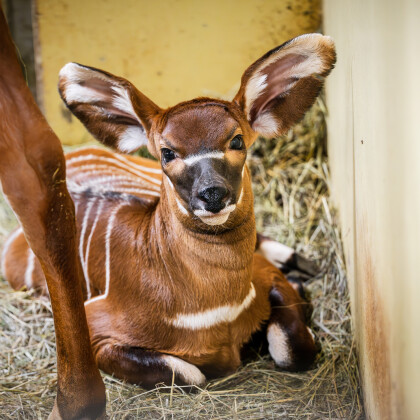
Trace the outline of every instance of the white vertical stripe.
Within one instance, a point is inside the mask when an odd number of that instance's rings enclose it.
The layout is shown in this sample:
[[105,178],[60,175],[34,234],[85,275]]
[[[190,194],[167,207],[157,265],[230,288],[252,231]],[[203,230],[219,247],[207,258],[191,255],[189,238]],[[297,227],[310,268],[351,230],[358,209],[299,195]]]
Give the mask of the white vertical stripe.
[[[140,167],[146,171],[146,168],[142,167],[122,158],[118,155],[118,159],[114,158],[110,158],[101,156],[91,155],[81,156],[71,158],[66,161],[66,163],[68,166],[75,162],[78,162],[91,159],[111,163],[117,167],[124,169],[132,173],[134,173],[140,177],[146,179],[155,184],[160,185],[161,181],[148,175],[147,175],[139,170]],[[155,169],[153,172],[160,173],[162,172],[159,170]],[[148,170],[148,172],[152,172],[151,170]]]
[[88,239],[86,249],[85,260],[85,278],[87,286],[88,296],[87,294],[87,299],[88,301],[91,297],[90,282],[88,266],[89,262],[90,244],[97,224],[104,204],[104,201],[100,201],[95,218]]
[[[144,186],[159,191],[160,189],[161,180],[157,183],[152,183],[146,179],[140,177],[136,174],[132,172],[125,169],[122,170],[119,168],[105,164],[89,164],[87,165],[72,166],[67,168],[67,174],[70,179],[74,182],[80,178],[83,183],[89,177],[88,181],[93,177],[95,181],[100,178],[104,175],[125,177],[133,182],[138,186]],[[120,173],[124,170],[123,175],[114,175]]]
[[144,171],[158,174],[162,174],[162,169],[158,168],[152,168],[145,166],[141,165],[137,162],[135,163],[126,158],[125,157],[118,154],[113,154],[113,157],[118,160],[124,162],[127,166],[135,168],[140,168]]
[[33,287],[33,275],[35,259],[35,255],[32,250],[29,247],[28,250],[27,266],[25,271],[24,280],[26,287],[29,289]]
[[101,295],[95,297],[85,302],[85,306],[86,305],[98,300],[104,299],[108,296],[109,292],[111,272],[111,258],[110,254],[111,238],[112,231],[117,213],[123,206],[128,205],[127,203],[122,203],[115,207],[112,211],[108,220],[108,224],[106,229],[105,244],[105,293]]
[[95,200],[90,200],[87,205],[85,213],[82,224],[82,227],[79,240],[79,255],[81,263],[86,284],[87,294],[89,297],[91,294],[90,287],[90,283],[87,277],[87,270],[83,253],[83,249],[84,239],[85,235],[90,212],[95,202]]
[[[132,168],[137,170],[141,169],[143,171],[152,173],[161,174],[162,170],[158,168],[151,168],[129,160],[122,155],[114,153],[111,157],[103,156],[102,155],[88,154],[81,155],[69,158],[66,160],[66,164],[71,166],[75,162],[80,162],[92,160],[96,160],[103,161],[116,164],[115,160],[124,163],[126,168]],[[106,149],[97,148],[98,151],[103,151]]]

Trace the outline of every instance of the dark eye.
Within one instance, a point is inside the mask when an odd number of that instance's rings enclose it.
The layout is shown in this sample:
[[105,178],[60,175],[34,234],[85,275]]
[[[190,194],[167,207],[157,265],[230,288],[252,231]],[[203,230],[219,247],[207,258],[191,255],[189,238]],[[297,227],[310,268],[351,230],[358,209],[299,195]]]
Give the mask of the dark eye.
[[175,153],[171,150],[167,148],[162,148],[161,151],[162,156],[162,160],[166,163],[167,163],[175,159]]
[[241,135],[237,135],[231,140],[230,145],[230,149],[237,150],[242,150],[244,147],[243,136]]

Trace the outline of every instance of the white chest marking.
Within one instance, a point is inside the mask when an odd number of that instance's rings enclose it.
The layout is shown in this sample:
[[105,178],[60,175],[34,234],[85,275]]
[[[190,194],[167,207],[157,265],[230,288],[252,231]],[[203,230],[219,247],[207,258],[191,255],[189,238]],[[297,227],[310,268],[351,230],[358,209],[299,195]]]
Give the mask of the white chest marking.
[[230,305],[226,305],[196,313],[186,314],[178,314],[175,318],[167,319],[167,322],[175,327],[195,330],[209,328],[221,323],[227,323],[235,321],[244,310],[249,307],[256,295],[256,292],[253,284],[251,283],[250,291],[241,304]]

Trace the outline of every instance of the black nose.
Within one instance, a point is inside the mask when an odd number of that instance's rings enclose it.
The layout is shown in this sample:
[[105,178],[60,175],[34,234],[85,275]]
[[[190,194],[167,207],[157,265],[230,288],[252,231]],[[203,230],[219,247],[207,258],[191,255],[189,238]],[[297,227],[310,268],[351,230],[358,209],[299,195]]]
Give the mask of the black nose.
[[198,192],[198,197],[206,203],[205,208],[206,210],[211,212],[216,213],[223,209],[225,205],[222,200],[227,196],[228,191],[225,187],[221,186],[216,186],[218,187],[213,187],[205,188]]

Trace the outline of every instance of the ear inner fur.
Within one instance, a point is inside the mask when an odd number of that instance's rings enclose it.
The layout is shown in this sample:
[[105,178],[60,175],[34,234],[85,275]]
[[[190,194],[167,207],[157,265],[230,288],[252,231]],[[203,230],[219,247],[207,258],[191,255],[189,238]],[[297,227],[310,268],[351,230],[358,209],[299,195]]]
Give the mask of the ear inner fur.
[[81,65],[76,63],[69,63],[60,70],[59,91],[63,100],[75,116],[79,118],[93,136],[106,145],[116,148],[123,152],[132,152],[148,143],[147,134],[151,129],[153,117],[161,110],[155,104],[135,88],[131,83],[124,79],[98,69]]
[[273,137],[286,131],[303,116],[307,109],[311,106],[323,85],[323,81],[333,67],[336,59],[333,41],[328,37],[317,34],[306,34],[291,40],[267,53],[248,68],[243,75],[240,89],[234,99],[243,110],[254,130],[259,132],[266,137]]

